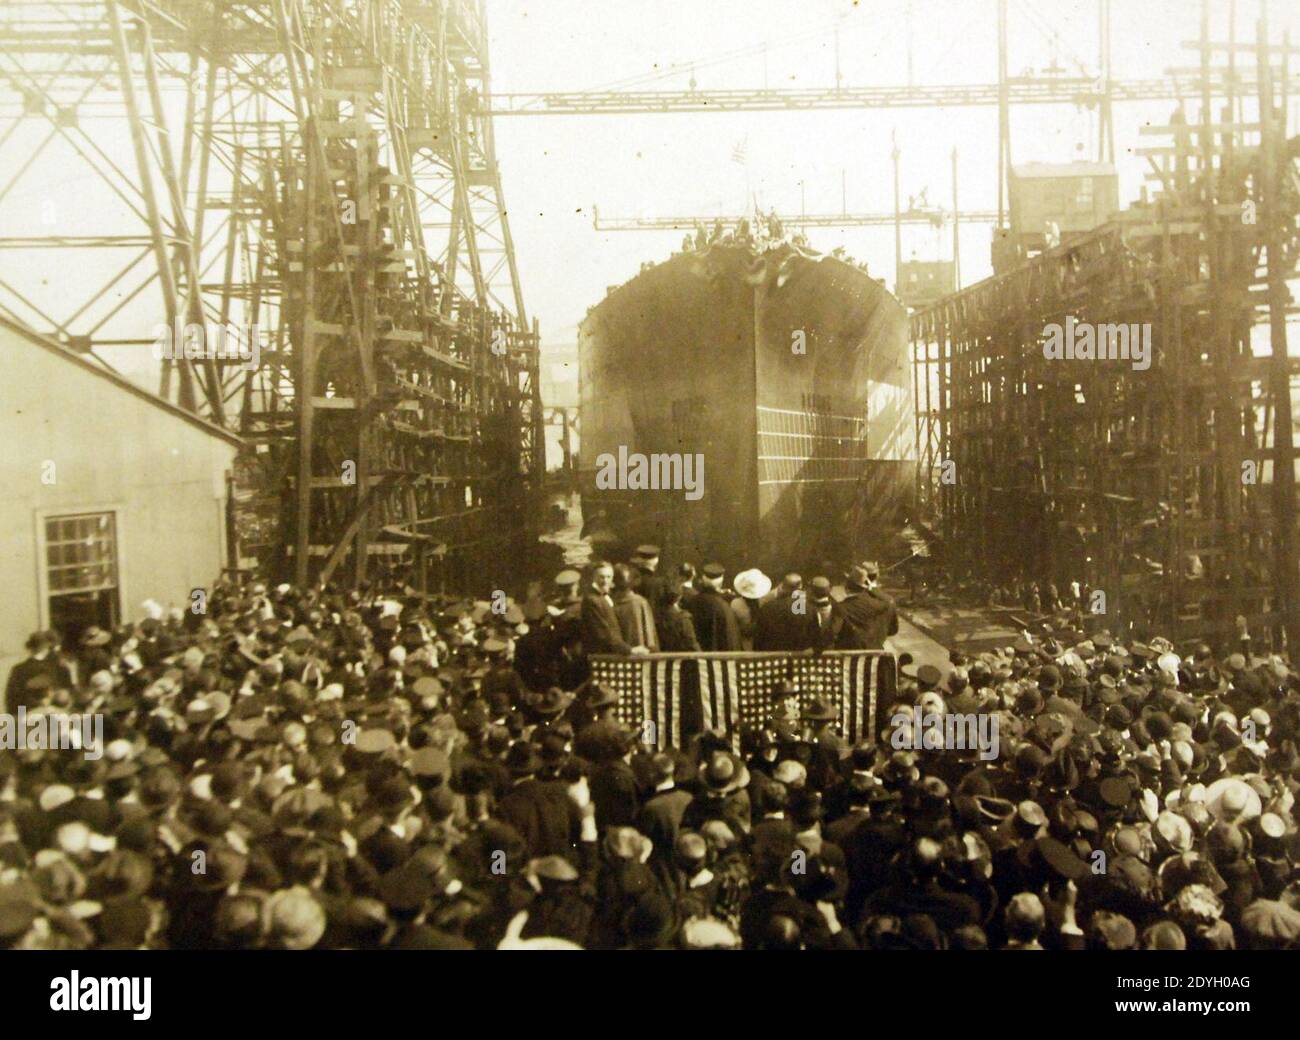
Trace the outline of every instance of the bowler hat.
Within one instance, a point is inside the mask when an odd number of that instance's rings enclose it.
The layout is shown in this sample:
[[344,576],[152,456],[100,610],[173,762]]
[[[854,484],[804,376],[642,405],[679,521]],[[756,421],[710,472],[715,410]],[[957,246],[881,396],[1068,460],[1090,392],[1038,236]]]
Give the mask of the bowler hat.
[[531,705],[534,711],[541,715],[548,716],[558,715],[565,711],[572,702],[574,698],[573,694],[567,693],[557,687],[551,687],[537,696]]
[[878,578],[879,572],[878,565],[869,562],[850,567],[845,576],[847,586],[859,588],[867,588]]
[[698,779],[703,786],[715,794],[724,794],[744,787],[749,782],[749,773],[744,763],[734,754],[724,751],[713,752],[707,761],[701,763],[698,774]]
[[770,699],[775,703],[779,703],[790,697],[799,697],[799,692],[795,687],[793,683],[788,680],[779,680],[772,689],[770,695]]

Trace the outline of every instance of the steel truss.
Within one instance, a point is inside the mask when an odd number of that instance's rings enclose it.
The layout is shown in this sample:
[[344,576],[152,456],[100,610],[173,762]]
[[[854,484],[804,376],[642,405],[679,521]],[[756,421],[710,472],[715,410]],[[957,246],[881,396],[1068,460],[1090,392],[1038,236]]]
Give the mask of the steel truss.
[[[503,566],[531,524],[544,467],[536,324],[525,313],[489,120],[474,100],[491,89],[482,0],[155,0],[49,3],[14,0],[0,8],[0,120],[0,156],[13,175],[0,179],[0,216],[45,176],[57,183],[73,162],[113,193],[119,226],[88,229],[84,213],[59,205],[39,234],[0,238],[9,260],[0,276],[0,309],[80,350],[154,343],[154,323],[261,329],[257,361],[181,350],[159,362],[160,393],[239,432],[251,446],[242,466],[273,499],[265,537],[273,570],[301,581],[345,576],[359,584],[374,558],[413,560],[431,584],[456,581],[464,569]],[[23,283],[23,256],[54,249],[87,274],[52,302]],[[104,284],[87,294],[90,249],[126,256]]]
[[[996,106],[1000,100],[999,84],[989,84],[844,87],[836,86],[785,89],[653,90],[604,90],[498,94],[485,99],[493,116],[734,112],[745,111],[791,111],[839,109],[930,108]],[[1163,78],[1132,80],[1105,80],[1099,77],[1008,77],[1006,98],[1012,104],[1069,104],[1090,109],[1114,102],[1135,102],[1195,97],[1200,89],[1197,76],[1177,69],[1178,74]],[[1247,91],[1257,87],[1255,79],[1216,69],[1215,93],[1219,96],[1228,90]]]
[[[1295,309],[1286,286],[1300,259],[1300,140],[1285,137],[1287,47],[1265,47],[1263,28],[1255,50],[1259,93],[1216,110],[1205,91],[1198,125],[1176,120],[1164,130],[1173,143],[1148,150],[1159,194],[1090,234],[915,313],[912,328],[921,498],[938,522],[957,564],[992,582],[1081,580],[1106,593],[1107,626],[1222,640],[1241,633],[1241,617],[1256,641],[1299,646],[1292,398],[1298,364],[1287,352],[1286,320]],[[1136,371],[1130,361],[1048,360],[1044,355],[1046,325],[1065,321],[1151,324],[1154,350],[1149,370]],[[1220,49],[1205,36],[1199,45],[1203,66]]]

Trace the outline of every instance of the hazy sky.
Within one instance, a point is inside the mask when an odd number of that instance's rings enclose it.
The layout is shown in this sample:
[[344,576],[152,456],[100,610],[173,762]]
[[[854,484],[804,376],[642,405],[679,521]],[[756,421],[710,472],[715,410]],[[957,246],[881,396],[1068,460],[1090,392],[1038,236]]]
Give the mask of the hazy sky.
[[[839,212],[843,179],[849,211],[892,211],[891,133],[897,132],[904,200],[926,188],[930,202],[951,208],[950,150],[957,146],[962,208],[993,209],[996,205],[996,108],[716,114],[504,117],[496,120],[496,139],[527,306],[541,321],[544,343],[573,342],[577,324],[608,288],[634,275],[643,261],[663,259],[680,244],[682,232],[596,232],[592,225],[592,203],[608,215],[733,214],[755,196],[762,207],[798,213],[804,182],[807,212]],[[907,84],[910,51],[914,83],[988,83],[996,80],[996,0],[568,0],[488,0],[494,92],[597,89],[694,61],[698,89],[832,85],[835,81],[835,25],[839,26],[839,68],[844,86]],[[1097,0],[1010,0],[1009,65],[1012,76],[1057,65],[1072,74],[1098,67]],[[1196,65],[1197,55],[1179,45],[1198,36],[1201,0],[1112,0],[1112,64],[1115,78],[1157,78],[1169,67]],[[1012,111],[1013,162],[1096,158],[1097,114],[1069,106],[1024,106]],[[1174,103],[1116,105],[1115,127],[1122,204],[1138,196],[1147,166],[1129,151],[1163,140],[1137,136],[1143,122],[1165,123]],[[839,244],[894,284],[893,227],[813,230],[812,245],[827,250]],[[967,284],[990,273],[988,226],[962,225],[962,281]],[[905,257],[950,259],[951,230],[904,227]],[[1272,0],[1272,28],[1300,41],[1300,2]],[[1237,0],[1238,39],[1253,39],[1258,2]],[[1211,0],[1215,38],[1226,39],[1230,0]],[[682,71],[644,88],[685,89],[690,72]],[[706,66],[708,60],[747,48],[749,56]],[[733,162],[733,149],[743,141],[747,162]]]
[[[892,208],[891,133],[901,149],[902,201],[927,189],[930,203],[951,207],[950,150],[959,148],[962,207],[986,211],[996,206],[996,109],[991,107],[716,114],[498,117],[496,139],[528,313],[540,319],[544,344],[572,344],[585,312],[648,260],[662,260],[680,245],[682,232],[595,232],[592,204],[608,215],[709,215],[740,212],[750,202],[798,213],[803,185],[807,212],[837,212],[843,203],[851,211],[888,211]],[[907,84],[910,67],[915,84],[992,83],[996,78],[996,0],[538,0],[488,0],[493,88],[500,93],[605,88],[639,78],[647,88],[686,89],[692,66],[699,89],[834,85],[837,35],[841,82],[846,86]],[[51,133],[44,119],[23,119],[5,146],[0,185],[19,173],[18,182],[0,204],[5,235],[144,233],[143,225],[61,140],[21,174],[23,159]],[[1010,0],[1010,69],[1013,76],[1054,67],[1071,74],[1097,69],[1097,0]],[[1169,67],[1194,65],[1197,55],[1179,45],[1198,36],[1200,0],[1112,0],[1113,74],[1118,78],[1158,77]],[[70,313],[134,252],[118,250],[0,252],[0,279],[19,287],[38,303]],[[1097,113],[1066,106],[1018,106],[1012,112],[1015,162],[1095,158]],[[1136,198],[1147,166],[1129,150],[1161,140],[1137,135],[1143,122],[1167,123],[1173,102],[1115,106],[1122,202]],[[105,338],[149,335],[163,316],[158,285],[126,298],[151,263],[147,260],[106,297],[124,308],[99,335]],[[811,231],[813,246],[828,251],[840,244],[893,286],[894,263],[892,227]],[[136,174],[118,96],[110,92],[80,106],[83,124],[128,177]],[[989,226],[963,224],[961,266],[965,284],[989,274]],[[951,230],[904,227],[904,254],[921,259],[950,259]],[[124,370],[151,380],[155,363],[138,346],[98,351]],[[1286,28],[1300,42],[1300,0],[1272,0],[1274,39]],[[1239,40],[1253,39],[1259,0],[1236,0]],[[1214,36],[1225,40],[1231,0],[1211,0]],[[17,93],[0,90],[0,133],[21,110]],[[217,260],[224,215],[213,211],[205,263]],[[170,118],[179,126],[183,97],[172,89]],[[746,162],[732,161],[741,144]]]

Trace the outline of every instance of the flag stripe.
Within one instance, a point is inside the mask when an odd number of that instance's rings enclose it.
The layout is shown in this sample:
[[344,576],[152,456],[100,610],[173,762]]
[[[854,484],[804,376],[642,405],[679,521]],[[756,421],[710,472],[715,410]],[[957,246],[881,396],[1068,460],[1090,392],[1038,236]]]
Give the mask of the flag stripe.
[[672,717],[672,746],[681,747],[681,731],[679,693],[680,689],[681,659],[672,660],[670,686],[674,699]]
[[806,708],[814,697],[826,700],[836,713],[841,734],[851,743],[876,741],[876,713],[882,684],[895,673],[896,663],[892,655],[874,651],[831,651],[811,656],[768,653],[661,655],[641,659],[601,656],[592,658],[592,679],[607,684],[619,694],[618,718],[641,729],[648,720],[655,726],[654,743],[657,749],[682,746],[682,662],[694,662],[700,716],[704,728],[726,734],[738,750],[743,728],[761,725],[770,715],[771,690],[783,677],[793,682]]

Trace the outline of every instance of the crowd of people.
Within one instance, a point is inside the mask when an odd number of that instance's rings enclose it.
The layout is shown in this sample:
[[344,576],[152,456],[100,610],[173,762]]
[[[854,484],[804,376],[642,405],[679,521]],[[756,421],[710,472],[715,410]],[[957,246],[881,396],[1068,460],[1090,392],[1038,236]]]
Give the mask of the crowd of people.
[[[656,546],[641,546],[632,562],[567,570],[522,597],[462,601],[386,586],[354,590],[218,583],[195,610],[151,606],[143,621],[82,631],[69,649],[55,633],[37,632],[6,683],[7,710],[28,720],[79,713],[103,718],[97,747],[26,746],[0,753],[0,948],[142,948],[1207,949],[1295,946],[1300,939],[1300,848],[1293,809],[1299,772],[1300,680],[1287,662],[1150,639],[1121,644],[1108,633],[1061,630],[937,667],[906,668],[893,703],[878,706],[878,740],[846,747],[825,704],[777,682],[770,717],[738,734],[704,731],[661,751],[616,717],[617,695],[589,677],[588,655],[754,649],[802,653],[880,647],[898,625],[872,564],[850,567],[839,589],[827,579],[726,572],[716,565],[660,571]],[[934,714],[995,716],[1002,736],[996,759],[956,747],[897,748],[889,719],[912,707]]]

